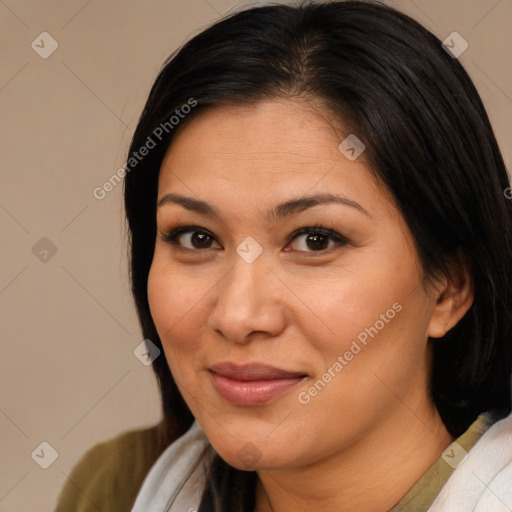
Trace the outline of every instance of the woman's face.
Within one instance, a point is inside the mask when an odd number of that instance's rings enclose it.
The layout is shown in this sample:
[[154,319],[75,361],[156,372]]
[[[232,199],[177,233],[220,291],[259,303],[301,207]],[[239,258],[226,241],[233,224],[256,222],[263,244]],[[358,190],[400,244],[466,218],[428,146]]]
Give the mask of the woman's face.
[[[364,161],[364,153],[352,162],[338,147],[342,139],[320,115],[300,101],[263,101],[254,106],[219,107],[201,114],[178,134],[164,158],[159,179],[157,219],[158,234],[148,284],[150,308],[171,370],[182,395],[216,451],[233,466],[243,469],[299,467],[361,446],[361,440],[369,450],[386,438],[405,436],[414,427],[419,435],[426,431],[435,411],[428,397],[429,348],[426,340],[432,327],[435,298],[425,290],[411,234],[399,212],[374,179]],[[169,241],[161,239],[178,226],[182,230]]]

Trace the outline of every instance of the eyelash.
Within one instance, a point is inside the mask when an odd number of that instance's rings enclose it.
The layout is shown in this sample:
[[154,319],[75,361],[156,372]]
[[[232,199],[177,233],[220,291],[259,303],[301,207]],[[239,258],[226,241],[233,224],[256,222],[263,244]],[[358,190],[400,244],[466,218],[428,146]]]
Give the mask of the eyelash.
[[[333,230],[319,224],[301,228],[294,231],[290,236],[286,245],[290,244],[297,237],[304,234],[316,234],[325,236],[334,241],[337,245],[316,251],[296,251],[301,252],[325,254],[338,247],[338,248],[349,243],[349,240]],[[180,246],[176,238],[185,233],[198,232],[206,234],[218,243],[214,235],[206,229],[196,226],[178,226],[165,233],[160,232],[162,241],[169,243],[180,249],[187,251],[192,251],[196,252],[209,250],[211,248],[201,249],[192,249]]]

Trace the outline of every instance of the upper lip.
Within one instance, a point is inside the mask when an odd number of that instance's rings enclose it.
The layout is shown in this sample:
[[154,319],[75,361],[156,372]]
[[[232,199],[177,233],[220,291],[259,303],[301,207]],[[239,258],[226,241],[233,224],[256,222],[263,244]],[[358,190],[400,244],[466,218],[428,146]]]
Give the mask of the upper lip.
[[307,375],[303,372],[288,371],[263,364],[254,363],[250,364],[239,365],[230,362],[226,362],[213,365],[209,368],[212,372],[232,379],[244,381],[259,380],[281,379],[303,377]]

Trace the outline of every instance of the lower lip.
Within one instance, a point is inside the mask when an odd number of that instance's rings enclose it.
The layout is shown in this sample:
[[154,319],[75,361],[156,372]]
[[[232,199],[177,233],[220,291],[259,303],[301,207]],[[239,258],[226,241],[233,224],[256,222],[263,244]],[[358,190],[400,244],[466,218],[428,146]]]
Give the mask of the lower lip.
[[290,378],[248,381],[235,380],[212,372],[210,372],[215,386],[220,395],[235,405],[242,405],[246,406],[263,404],[283,394],[304,380],[305,377]]

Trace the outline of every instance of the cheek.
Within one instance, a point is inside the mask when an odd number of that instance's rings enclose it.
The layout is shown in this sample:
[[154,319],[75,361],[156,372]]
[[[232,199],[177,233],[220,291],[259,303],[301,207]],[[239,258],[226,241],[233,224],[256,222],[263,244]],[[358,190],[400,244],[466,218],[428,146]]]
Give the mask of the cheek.
[[[323,299],[317,302],[322,320],[329,328],[324,327],[315,332],[304,318],[301,327],[310,345],[305,352],[314,363],[315,378],[300,389],[299,402],[305,404],[303,413],[308,416],[314,408],[319,423],[332,425],[326,429],[335,437],[340,424],[355,431],[363,430],[401,403],[396,397],[418,392],[424,384],[426,376],[426,352],[425,335],[428,322],[428,311],[422,286],[414,286],[414,280],[404,276],[404,280],[389,279],[384,286],[377,288],[374,280],[355,276],[338,286],[324,287]],[[345,415],[350,410],[350,419]]]
[[173,354],[178,357],[180,353],[186,352],[190,354],[198,349],[202,326],[205,326],[206,304],[208,299],[207,294],[209,288],[202,278],[193,279],[169,267],[165,267],[155,260],[150,270],[148,281],[148,298],[151,314],[166,354]]
[[394,259],[373,260],[352,266],[349,273],[346,269],[332,272],[329,277],[321,280],[310,279],[306,280],[296,279],[290,284],[290,288],[296,290],[297,296],[307,298],[308,312],[302,307],[306,314],[295,318],[312,349],[320,356],[321,364],[325,368],[331,368],[341,355],[347,363],[362,370],[384,368],[389,372],[408,372],[409,366],[418,364],[425,355],[425,339],[429,318],[429,303],[413,259],[401,257],[398,261]]
[[321,280],[302,280],[298,277],[290,285],[290,289],[295,290],[302,303],[298,301],[294,311],[303,313],[296,316],[295,321],[301,325],[301,329],[318,352],[327,354],[331,359],[333,353],[348,350],[352,341],[358,338],[363,342],[370,336],[365,329],[370,329],[373,334],[375,329],[371,329],[377,322],[377,331],[389,330],[390,326],[398,321],[400,304],[393,305],[401,301],[406,294],[397,282],[392,279],[388,281],[376,280],[370,272],[352,272],[348,274],[344,271],[332,273],[329,277]]

